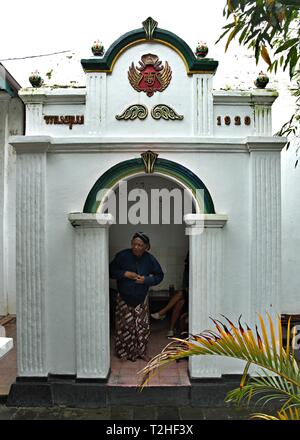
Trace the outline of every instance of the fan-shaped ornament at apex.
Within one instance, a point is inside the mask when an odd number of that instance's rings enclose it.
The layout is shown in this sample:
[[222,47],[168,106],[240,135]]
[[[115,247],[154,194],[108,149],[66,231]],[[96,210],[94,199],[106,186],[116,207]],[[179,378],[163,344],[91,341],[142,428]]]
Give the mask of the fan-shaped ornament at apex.
[[139,60],[140,67],[135,67],[133,61],[129,68],[128,75],[129,81],[133,88],[139,92],[144,91],[150,98],[157,91],[161,92],[167,88],[170,83],[172,76],[172,71],[167,61],[165,62],[165,66],[162,65],[162,61],[160,61],[158,56],[150,53],[142,56],[140,62]]

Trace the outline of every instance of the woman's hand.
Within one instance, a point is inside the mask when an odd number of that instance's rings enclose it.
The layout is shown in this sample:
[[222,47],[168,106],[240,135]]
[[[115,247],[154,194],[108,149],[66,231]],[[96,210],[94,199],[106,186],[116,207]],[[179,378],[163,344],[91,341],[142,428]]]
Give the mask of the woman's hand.
[[132,280],[136,280],[138,276],[135,272],[126,271],[124,274],[124,277]]
[[144,276],[137,275],[137,278],[135,280],[136,283],[140,284],[144,284],[145,278]]

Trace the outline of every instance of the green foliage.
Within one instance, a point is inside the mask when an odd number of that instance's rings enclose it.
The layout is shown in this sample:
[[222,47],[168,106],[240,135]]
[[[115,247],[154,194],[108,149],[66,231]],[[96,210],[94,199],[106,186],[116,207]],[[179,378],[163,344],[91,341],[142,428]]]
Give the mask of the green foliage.
[[[246,46],[254,51],[256,64],[261,56],[268,65],[268,70],[276,74],[279,67],[289,72],[290,79],[295,81],[296,87],[292,94],[296,97],[296,107],[295,112],[291,120],[287,122],[277,134],[277,135],[290,137],[286,147],[288,149],[290,145],[290,138],[294,138],[296,146],[299,145],[296,151],[297,156],[300,146],[300,0],[227,0],[223,13],[227,19],[232,19],[231,22],[223,27],[224,31],[218,41],[228,35],[227,41],[225,47],[225,52],[230,43],[235,37],[239,37],[239,44]],[[295,164],[295,167],[298,163],[298,158]]]
[[299,70],[300,52],[300,29],[299,25],[300,17],[300,0],[289,1],[261,0],[257,1],[253,0],[228,0],[223,12],[227,19],[233,18],[232,22],[224,26],[225,31],[221,36],[218,41],[229,33],[225,48],[226,50],[233,38],[239,35],[239,43],[253,49],[255,53],[256,63],[261,55],[266,60],[264,53],[268,55],[268,48],[272,49],[274,58],[273,61],[267,62],[270,70],[276,70],[280,61],[280,56],[284,54],[284,70],[288,68],[291,79]]
[[[273,319],[268,314],[268,325],[259,314],[260,330],[256,324],[254,331],[247,325],[242,325],[240,319],[236,325],[225,317],[226,323],[213,319],[216,331],[207,330],[199,334],[191,336],[187,339],[179,339],[173,338],[172,342],[159,354],[152,359],[140,373],[143,374],[142,385],[143,388],[158,369],[177,359],[198,355],[217,355],[244,360],[246,364],[239,388],[232,391],[227,395],[226,401],[239,404],[245,401],[249,401],[254,397],[258,399],[256,403],[264,405],[274,400],[281,405],[276,417],[263,414],[255,414],[254,417],[268,419],[295,419],[300,420],[300,370],[290,343],[290,320],[287,327],[287,344],[283,347],[281,319],[277,319],[277,331]],[[251,364],[258,366],[260,370],[258,377],[247,379],[249,368]]]

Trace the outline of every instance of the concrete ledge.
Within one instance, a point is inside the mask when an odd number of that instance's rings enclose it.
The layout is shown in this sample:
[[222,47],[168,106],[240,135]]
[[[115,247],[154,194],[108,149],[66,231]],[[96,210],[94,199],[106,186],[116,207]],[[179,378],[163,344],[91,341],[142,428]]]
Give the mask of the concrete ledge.
[[13,348],[13,338],[0,337],[0,358],[2,357],[7,353]]

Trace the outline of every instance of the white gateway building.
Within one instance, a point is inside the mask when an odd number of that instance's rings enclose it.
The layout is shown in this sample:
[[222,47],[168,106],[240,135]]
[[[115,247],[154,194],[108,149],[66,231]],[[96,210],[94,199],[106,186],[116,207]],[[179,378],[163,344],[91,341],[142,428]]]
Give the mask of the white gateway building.
[[[213,91],[213,79],[219,63],[202,55],[201,50],[196,56],[185,42],[171,32],[158,28],[156,22],[149,17],[141,28],[127,33],[114,42],[106,53],[81,60],[86,76],[86,87],[52,88],[43,86],[19,90],[19,95],[26,106],[26,132],[24,136],[11,136],[10,142],[17,154],[16,243],[16,272],[18,376],[9,396],[9,403],[76,404],[84,391],[86,400],[104,404],[108,402],[107,386],[111,364],[109,308],[110,283],[108,269],[109,261],[117,251],[129,246],[132,233],[141,229],[151,237],[152,251],[163,267],[165,278],[156,291],[168,290],[170,284],[180,285],[184,258],[188,250],[190,254],[189,295],[189,332],[194,334],[211,327],[210,317],[218,317],[222,314],[236,321],[240,315],[250,324],[257,320],[257,313],[281,314],[281,153],[286,139],[272,136],[271,111],[277,91],[257,88],[249,91]],[[189,359],[188,369],[191,388],[212,382],[210,393],[229,376],[242,374],[243,364],[234,360],[199,356]],[[180,218],[172,208],[168,221],[152,221],[161,205],[138,205],[145,195],[148,201],[153,189],[187,195],[189,200]],[[116,203],[112,211],[106,202],[110,190],[121,191],[120,183],[128,190],[127,205]],[[192,403],[193,393],[188,391]]]

